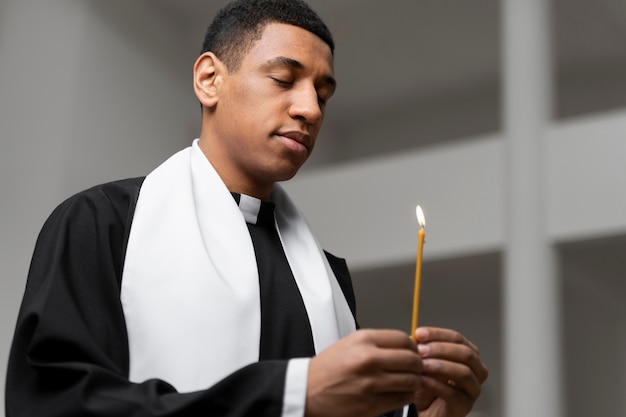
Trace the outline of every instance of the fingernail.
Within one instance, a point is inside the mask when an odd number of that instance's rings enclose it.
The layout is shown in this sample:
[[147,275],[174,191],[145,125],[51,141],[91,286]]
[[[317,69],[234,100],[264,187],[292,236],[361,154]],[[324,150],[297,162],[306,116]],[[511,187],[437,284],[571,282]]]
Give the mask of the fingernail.
[[427,354],[429,352],[430,348],[428,345],[420,344],[418,346],[418,351],[421,356],[423,356]]
[[426,329],[422,328],[418,328],[415,333],[416,339],[419,340],[424,339],[428,336],[428,332]]

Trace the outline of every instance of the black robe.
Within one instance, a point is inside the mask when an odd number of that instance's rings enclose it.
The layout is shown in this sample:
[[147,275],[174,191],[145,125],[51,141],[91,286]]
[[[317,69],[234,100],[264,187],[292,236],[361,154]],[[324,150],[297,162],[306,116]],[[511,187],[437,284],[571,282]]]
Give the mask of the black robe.
[[[238,370],[206,390],[180,394],[167,382],[154,379],[139,384],[128,382],[129,362],[128,340],[120,298],[122,271],[127,242],[135,206],[143,178],[136,178],[101,185],[75,195],[56,208],[43,227],[36,245],[11,350],[6,383],[6,417],[134,416],[141,417],[237,416],[276,417],[281,415],[287,360],[262,360]],[[355,300],[346,262],[327,253],[327,257],[354,316]]]

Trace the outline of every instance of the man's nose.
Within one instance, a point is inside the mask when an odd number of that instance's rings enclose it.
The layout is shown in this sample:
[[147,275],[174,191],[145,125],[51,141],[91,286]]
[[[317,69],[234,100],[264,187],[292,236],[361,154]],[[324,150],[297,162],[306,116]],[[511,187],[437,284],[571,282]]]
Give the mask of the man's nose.
[[293,93],[293,101],[290,107],[290,116],[294,118],[301,119],[308,124],[316,124],[321,122],[323,115],[322,103],[321,103],[317,92],[314,86],[304,86]]

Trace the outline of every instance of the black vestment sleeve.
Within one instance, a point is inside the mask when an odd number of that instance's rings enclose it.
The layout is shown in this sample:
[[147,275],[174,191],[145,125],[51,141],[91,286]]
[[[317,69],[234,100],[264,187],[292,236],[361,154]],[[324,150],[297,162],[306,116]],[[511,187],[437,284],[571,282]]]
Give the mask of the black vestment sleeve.
[[128,381],[129,361],[127,334],[119,296],[124,253],[134,206],[143,179],[139,178],[99,186],[76,195],[59,206],[46,222],[37,241],[11,350],[6,383],[6,417],[66,417],[79,416],[124,417],[255,416],[281,416],[287,361],[263,361],[242,368],[206,390],[182,394],[164,381],[150,380],[138,385]]

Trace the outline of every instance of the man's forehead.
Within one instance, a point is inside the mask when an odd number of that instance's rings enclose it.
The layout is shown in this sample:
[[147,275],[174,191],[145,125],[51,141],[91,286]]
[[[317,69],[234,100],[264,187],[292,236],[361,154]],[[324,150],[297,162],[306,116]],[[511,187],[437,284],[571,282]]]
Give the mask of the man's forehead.
[[332,68],[334,61],[333,54],[330,47],[324,40],[313,33],[305,29],[298,26],[279,22],[269,22],[263,28],[260,36],[253,44],[251,49],[258,49],[270,51],[274,51],[276,56],[283,55],[290,55],[279,52],[283,48],[294,52],[298,50],[306,50],[309,52],[313,51],[321,59],[326,59]]

